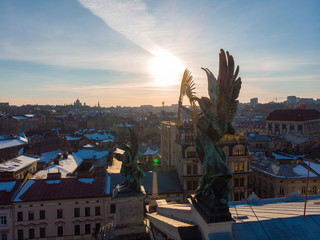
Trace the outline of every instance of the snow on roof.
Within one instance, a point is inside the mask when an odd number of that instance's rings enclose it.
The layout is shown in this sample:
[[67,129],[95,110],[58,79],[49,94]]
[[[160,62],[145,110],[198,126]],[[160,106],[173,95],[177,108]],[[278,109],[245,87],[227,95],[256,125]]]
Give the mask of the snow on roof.
[[[307,177],[308,169],[301,165],[297,165],[299,166],[293,167],[293,171],[297,174],[304,177]],[[309,177],[316,177],[318,176],[311,171],[309,171]]]
[[284,134],[278,137],[286,141],[287,142],[291,143],[294,146],[296,146],[309,140],[312,139],[312,136],[299,136],[291,133],[288,133]]
[[0,172],[14,172],[26,167],[40,160],[39,158],[35,157],[28,156],[24,155],[20,155],[20,156],[2,163],[0,163]]
[[47,152],[41,154],[39,164],[40,162],[43,163],[47,163],[49,162],[56,157],[59,153],[63,153],[63,150],[62,152],[59,148],[58,150]]
[[92,184],[94,180],[93,178],[80,178],[77,180],[83,183],[85,183]]
[[14,202],[18,202],[23,200],[20,199],[20,195],[21,196],[36,182],[33,180],[28,180],[26,183],[19,192],[19,193],[14,200]]
[[155,150],[150,149],[150,147],[148,147],[146,152],[142,154],[144,155],[143,156],[153,155],[158,153],[158,148]]
[[46,178],[48,173],[57,172],[61,172],[61,177],[66,177],[68,173],[73,173],[83,161],[83,159],[75,154],[71,155],[72,154],[69,154],[67,159],[60,159],[59,161],[59,165],[53,164],[52,164],[45,169],[38,172],[37,172],[33,178],[35,179],[40,178]]
[[86,159],[99,159],[104,157],[108,155],[109,153],[109,151],[107,150],[100,151],[89,149],[82,149],[77,152],[73,154],[79,157],[79,158]]
[[65,138],[69,141],[74,141],[81,140],[81,137],[65,136]]
[[[310,168],[317,172],[319,175],[320,173],[320,163],[310,162]],[[309,162],[308,161],[304,161],[304,164],[305,162],[308,166]]]
[[273,152],[274,153],[272,153],[275,158],[278,159],[289,160],[293,160],[296,158],[293,156],[278,154],[277,154]]
[[49,184],[59,184],[60,182],[60,180],[47,180],[46,183]]
[[14,116],[11,118],[18,120],[24,120],[29,119],[27,117],[23,116]]
[[114,151],[114,154],[121,154],[122,155],[125,151],[119,148],[115,148],[117,149]]
[[83,148],[93,148],[94,146],[90,144],[86,144],[88,145],[83,146]]
[[85,137],[91,140],[100,140],[98,141],[107,140],[114,141],[114,136],[110,134],[104,133],[93,133],[91,134],[84,134]]
[[4,140],[0,141],[0,149],[4,149],[13,147],[20,146],[26,144],[26,142],[21,139],[14,139],[10,140]]
[[112,166],[108,166],[107,171],[109,173],[120,173],[122,165],[122,162],[117,160],[118,159],[113,158]]
[[8,192],[12,191],[12,190],[16,183],[16,181],[13,181],[9,182],[1,182],[0,185],[0,191],[4,191]]

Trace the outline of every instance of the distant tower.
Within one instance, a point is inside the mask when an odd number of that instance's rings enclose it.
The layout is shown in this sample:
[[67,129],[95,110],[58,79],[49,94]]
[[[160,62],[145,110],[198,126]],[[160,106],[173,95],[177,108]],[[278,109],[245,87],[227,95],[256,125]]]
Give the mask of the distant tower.
[[163,101],[162,100],[163,111],[164,113],[164,106],[165,102]]
[[78,99],[74,102],[74,106],[77,107],[81,107],[82,105],[79,99]]
[[100,108],[100,104],[98,100],[98,108]]

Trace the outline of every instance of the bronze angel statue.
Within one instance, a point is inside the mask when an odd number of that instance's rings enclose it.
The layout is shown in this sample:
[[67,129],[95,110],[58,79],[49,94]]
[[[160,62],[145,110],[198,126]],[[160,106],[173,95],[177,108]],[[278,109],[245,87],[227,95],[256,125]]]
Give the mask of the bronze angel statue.
[[[195,89],[191,74],[186,70],[182,81],[179,105],[181,108],[181,96],[187,95],[191,103],[194,123],[195,128],[194,133],[195,146],[199,157],[203,165],[204,172],[200,184],[195,193],[195,199],[200,198],[206,198],[216,206],[227,205],[230,199],[230,187],[227,181],[232,177],[232,173],[226,163],[226,155],[223,150],[219,147],[219,142],[225,134],[234,134],[235,130],[231,124],[237,110],[238,102],[237,100],[241,86],[241,79],[238,75],[239,70],[239,66],[235,69],[233,57],[227,52],[221,49],[219,63],[219,74],[217,80],[208,68],[202,68],[207,74],[209,98],[205,97],[199,98],[195,96],[194,88]],[[201,111],[198,114],[198,108],[194,106],[198,103]]]
[[140,188],[144,174],[142,170],[138,167],[137,162],[141,155],[139,154],[138,149],[138,141],[135,133],[133,129],[129,128],[128,129],[130,133],[130,140],[131,146],[127,145],[124,148],[125,151],[121,158],[122,164],[120,172],[126,179],[124,183],[122,183],[119,187],[119,191],[122,192],[141,192]]

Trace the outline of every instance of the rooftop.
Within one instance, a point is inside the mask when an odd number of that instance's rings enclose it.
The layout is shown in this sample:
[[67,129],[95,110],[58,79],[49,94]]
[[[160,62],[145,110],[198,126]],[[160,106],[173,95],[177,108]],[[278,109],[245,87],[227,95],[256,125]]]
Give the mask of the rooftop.
[[11,159],[2,163],[0,163],[0,172],[15,172],[20,170],[40,160],[38,157],[34,157],[23,155],[21,155],[13,159]]
[[43,201],[46,200],[74,199],[81,198],[88,198],[101,197],[106,196],[107,177],[103,176],[98,176],[91,178],[63,178],[55,180],[40,179],[36,179],[28,180],[24,185],[15,198],[13,202]]
[[11,204],[11,200],[13,196],[18,189],[22,181],[13,179],[12,180],[2,179],[0,179],[0,205],[9,205]]
[[[308,171],[307,164],[283,164],[277,163],[273,161],[264,159],[260,159],[260,160],[251,163],[251,169],[256,170],[274,177],[287,178],[305,178],[307,177]],[[320,164],[316,163],[312,163],[312,165],[310,165],[311,170],[309,173],[309,177],[311,178],[316,177],[320,177]]]
[[59,160],[59,165],[56,164],[52,164],[47,167],[47,168],[36,173],[34,177],[32,177],[36,179],[41,178],[47,178],[47,173],[61,172],[61,176],[64,177],[65,177],[69,174],[74,172],[80,165],[83,161],[83,159],[75,154],[74,155],[68,154],[68,158],[64,158]]
[[267,118],[268,121],[306,121],[319,119],[320,121],[320,112],[314,109],[283,109],[279,110],[276,110],[270,113]]

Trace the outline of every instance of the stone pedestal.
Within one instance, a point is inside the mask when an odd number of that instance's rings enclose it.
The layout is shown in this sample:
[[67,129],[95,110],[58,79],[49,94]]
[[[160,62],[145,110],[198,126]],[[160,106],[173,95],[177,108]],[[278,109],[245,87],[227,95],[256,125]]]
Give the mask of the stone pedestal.
[[198,196],[196,200],[193,195],[191,199],[192,205],[199,213],[207,223],[222,222],[232,221],[233,220],[229,211],[229,209],[228,205],[222,205],[214,204],[214,202],[210,199],[204,196]]
[[192,222],[198,225],[203,236],[206,240],[213,239],[232,239],[232,225],[234,222],[228,209],[227,214],[225,208],[218,208],[213,206],[206,202],[198,201],[198,202],[194,199],[188,199],[191,207],[191,216]]
[[144,201],[146,195],[143,186],[140,193],[128,193],[119,191],[115,191],[113,195],[114,201],[115,199],[116,209],[112,231],[113,238],[118,239],[143,239],[143,236],[146,235],[146,228],[144,224]]

